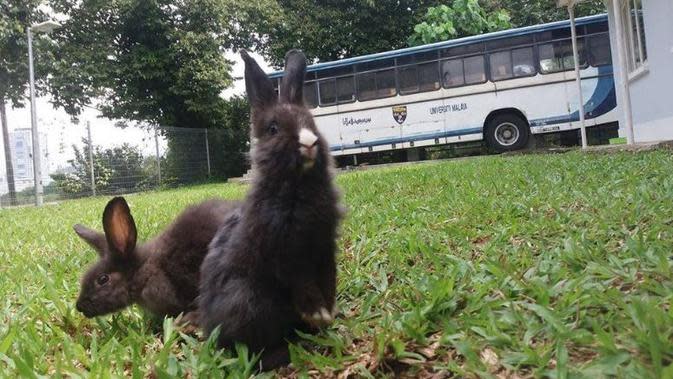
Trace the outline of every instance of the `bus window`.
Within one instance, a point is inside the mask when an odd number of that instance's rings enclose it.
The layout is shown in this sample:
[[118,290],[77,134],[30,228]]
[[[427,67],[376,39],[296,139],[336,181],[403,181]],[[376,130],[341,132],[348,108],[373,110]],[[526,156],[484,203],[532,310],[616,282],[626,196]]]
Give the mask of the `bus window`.
[[464,59],[464,64],[465,84],[473,84],[482,83],[486,81],[486,77],[484,59],[483,55],[476,56],[470,57]]
[[[540,62],[540,69],[542,73],[548,73],[557,72],[565,70],[574,70],[574,64],[572,46],[572,42],[568,40],[562,41],[540,45],[538,51]],[[586,57],[583,40],[578,40],[578,53],[581,67],[586,66]]]
[[385,97],[394,96],[397,92],[396,88],[395,69],[389,69],[376,72],[377,97],[381,98]]
[[[438,51],[434,50],[430,51],[417,53],[413,55],[415,62],[420,63],[432,61],[436,61],[438,58]],[[399,59],[398,62],[399,64]]]
[[522,35],[524,36],[519,36],[499,39],[487,42],[486,43],[486,51],[496,50],[500,50],[505,48],[510,47],[525,45],[529,45],[534,43],[533,35]]
[[272,80],[273,84],[274,91],[277,97],[279,94],[279,78],[274,78],[270,80]]
[[445,88],[460,86],[464,84],[463,65],[463,59],[455,59],[453,60],[442,61],[442,70],[443,84]]
[[609,38],[608,34],[602,34],[598,35],[587,37],[587,43],[589,59],[589,63],[594,67],[603,65],[607,65],[611,64],[611,54]]
[[430,63],[418,64],[418,85],[420,91],[430,91],[440,89],[438,62],[430,62]]
[[337,95],[337,101],[340,103],[344,103],[351,102],[355,100],[355,85],[353,76],[347,76],[345,77],[340,77],[336,79]]
[[353,73],[353,66],[344,66],[342,67],[338,67],[327,69],[320,70],[315,73],[318,79],[322,79],[329,78],[351,74]]
[[[554,30],[541,32],[536,35],[537,42],[551,41],[556,40],[562,39],[566,39],[571,37],[571,32],[570,28],[562,28],[560,29],[556,29]],[[578,35],[581,33],[578,27]]]
[[310,108],[315,108],[318,104],[318,100],[316,88],[316,82],[309,82],[304,84],[303,92],[303,96],[305,104]]
[[335,79],[328,79],[319,81],[320,105],[331,105],[336,103],[336,90]]
[[433,51],[418,53],[397,58],[397,62],[398,70],[397,75],[400,92],[402,94],[409,94],[424,91],[430,91],[439,89],[440,85],[439,78],[439,69],[437,61],[438,51]]
[[554,51],[554,44],[549,43],[541,45],[538,48],[540,71],[543,73],[550,73],[560,71],[562,70],[562,64],[556,55]]
[[489,54],[490,69],[491,79],[494,81],[506,79],[513,77],[512,68],[512,62],[511,51],[507,50],[508,51],[503,51]]
[[385,59],[363,63],[356,66],[356,72],[361,72],[356,76],[357,84],[358,99],[362,101],[392,96],[396,95],[397,91],[395,69],[395,59]]
[[483,53],[484,49],[484,43],[475,43],[473,44],[465,45],[448,48],[444,49],[440,51],[440,56],[443,58],[454,57],[472,54],[479,53]]
[[363,101],[370,100],[376,98],[376,74],[372,72],[357,75],[357,86],[358,100]]
[[600,22],[596,23],[586,24],[587,34],[606,33],[608,32],[608,23],[606,22]]
[[527,48],[514,49],[512,52],[513,73],[515,77],[518,77],[534,75],[536,72],[533,54],[533,47],[525,47]]
[[400,94],[406,94],[418,92],[419,88],[418,82],[417,67],[416,65],[410,65],[398,68],[398,77],[400,89]]
[[[574,70],[574,60],[572,46],[572,41],[567,41],[566,45],[563,50],[564,52],[563,62],[564,66],[564,70]],[[584,47],[584,41],[585,40],[581,39],[577,41],[578,54],[579,62],[580,69],[586,67],[587,62],[586,57],[586,53]]]

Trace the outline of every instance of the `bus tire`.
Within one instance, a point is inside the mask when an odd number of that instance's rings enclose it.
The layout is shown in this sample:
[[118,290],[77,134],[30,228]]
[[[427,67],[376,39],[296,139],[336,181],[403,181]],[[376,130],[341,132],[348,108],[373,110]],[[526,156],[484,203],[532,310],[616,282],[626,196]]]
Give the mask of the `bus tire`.
[[524,148],[527,144],[530,134],[530,130],[527,121],[519,116],[514,114],[506,114],[497,115],[490,120],[487,125],[485,131],[485,138],[487,143],[490,148],[497,152],[502,152],[518,150]]

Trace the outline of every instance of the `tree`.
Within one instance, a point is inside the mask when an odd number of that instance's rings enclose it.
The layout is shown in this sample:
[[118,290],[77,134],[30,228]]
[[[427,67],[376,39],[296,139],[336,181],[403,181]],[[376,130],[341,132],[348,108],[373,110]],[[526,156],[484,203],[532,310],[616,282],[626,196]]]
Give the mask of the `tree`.
[[[125,143],[118,147],[103,149],[99,146],[94,146],[92,151],[94,171],[94,179],[96,190],[102,193],[126,193],[143,189],[148,185],[147,181],[151,178],[151,173],[145,169],[146,164],[145,159],[138,148]],[[57,187],[67,194],[75,196],[84,196],[92,193],[91,182],[91,169],[89,157],[89,145],[86,139],[82,139],[83,146],[81,150],[73,144],[74,159],[69,161],[72,169],[67,173],[59,173],[50,175]]]
[[59,44],[53,75],[50,79],[51,92],[56,104],[63,107],[69,114],[77,116],[83,108],[96,99],[104,117],[114,119],[124,119],[152,125],[204,128],[216,126],[222,122],[224,102],[218,95],[231,84],[230,63],[224,58],[223,50],[229,43],[226,7],[222,6],[223,0],[126,0],[104,1],[53,0],[52,5],[56,11],[66,14],[70,17],[53,36]]
[[429,8],[422,22],[415,26],[413,34],[409,37],[408,42],[410,46],[432,43],[462,37],[511,28],[509,13],[503,10],[488,12],[479,4],[478,0],[454,0],[451,6],[443,5]]
[[[36,0],[3,0],[0,4],[0,122],[2,126],[2,135],[4,146],[6,172],[11,205],[16,205],[15,188],[12,159],[9,141],[9,129],[6,114],[6,103],[11,103],[12,107],[23,107],[29,79],[28,70],[28,60],[26,28],[34,23],[45,19],[46,15],[37,8],[42,1]],[[36,52],[41,54],[48,51],[43,45],[48,42],[38,38],[34,40]],[[36,80],[40,80],[45,71],[36,66]],[[36,59],[37,63],[49,61],[45,59]]]
[[[50,174],[50,176],[54,181],[59,189],[65,193],[74,196],[84,196],[92,193],[91,180],[91,168],[89,160],[89,145],[87,139],[81,139],[84,147],[81,151],[76,145],[72,145],[74,155],[74,159],[68,161],[72,168],[71,172]],[[94,171],[94,181],[95,185],[98,190],[103,190],[108,187],[113,172],[103,154],[99,146],[94,146],[92,150]]]
[[[249,105],[246,97],[234,96],[226,102],[224,122],[220,128],[207,130],[208,151],[212,177],[224,179],[243,174],[248,166],[246,153],[249,149]],[[161,131],[167,139],[167,151],[165,159],[162,163],[162,181],[169,184],[204,181],[208,176],[206,168],[206,135],[201,131],[192,131],[168,128]]]
[[[450,8],[464,9],[465,0],[442,1],[438,0],[325,0],[321,1],[305,0],[256,0],[237,16],[249,30],[255,30],[253,39],[241,41],[243,45],[252,43],[274,66],[281,67],[286,50],[300,47],[310,60],[327,61],[407,47],[409,36],[414,33],[414,27],[423,22],[429,8],[444,5]],[[502,23],[503,9],[509,13],[511,27],[523,26],[568,19],[567,11],[563,8],[557,8],[554,0],[482,0],[481,5],[485,13],[480,14],[489,22]],[[576,15],[581,16],[606,11],[601,0],[590,0],[576,5]],[[453,25],[459,33],[463,23]],[[471,20],[467,25],[471,27],[475,23]],[[499,19],[493,19],[494,13]]]
[[439,0],[326,0],[322,1],[304,0],[278,0],[269,6],[276,11],[268,11],[262,16],[252,14],[250,21],[260,37],[256,42],[257,49],[274,65],[280,66],[287,51],[292,48],[301,48],[310,60],[328,61],[405,47],[408,36],[412,33],[414,25],[420,22],[428,7],[444,3]]
[[222,178],[228,178],[242,175],[246,171],[248,164],[247,153],[249,149],[249,137],[250,109],[247,97],[235,96],[228,100],[225,111],[226,113],[226,123],[224,128],[212,132],[209,136],[209,141],[211,156],[211,164],[214,168],[213,175]]
[[[557,6],[556,1],[546,0],[486,0],[485,9],[492,10],[505,9],[509,11],[511,18],[511,23],[513,27],[519,27],[564,20],[568,19],[569,16],[566,8]],[[576,17],[580,17],[589,15],[602,13],[606,11],[605,6],[602,0],[589,0],[587,1],[578,3],[575,7],[575,13]]]

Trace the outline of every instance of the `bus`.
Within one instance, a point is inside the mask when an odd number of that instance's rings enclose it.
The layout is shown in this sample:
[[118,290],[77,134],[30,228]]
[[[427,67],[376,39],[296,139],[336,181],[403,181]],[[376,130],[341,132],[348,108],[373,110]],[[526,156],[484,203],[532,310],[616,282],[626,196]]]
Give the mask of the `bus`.
[[[304,90],[304,102],[311,110],[319,130],[329,143],[332,155],[346,158],[364,153],[407,149],[463,142],[484,140],[491,149],[501,152],[524,148],[531,134],[559,132],[580,128],[577,90],[569,20],[551,23],[507,30],[408,48],[311,65],[307,67]],[[617,122],[616,107],[607,14],[577,18],[576,24],[586,127]],[[281,84],[282,72],[269,73],[276,91]]]

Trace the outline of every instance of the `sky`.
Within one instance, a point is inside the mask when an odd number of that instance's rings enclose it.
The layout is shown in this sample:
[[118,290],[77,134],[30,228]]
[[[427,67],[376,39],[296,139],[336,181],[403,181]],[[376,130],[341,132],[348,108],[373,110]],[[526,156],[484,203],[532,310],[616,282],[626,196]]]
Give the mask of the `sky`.
[[[61,109],[54,109],[47,96],[36,99],[37,122],[39,134],[46,134],[46,144],[48,153],[48,166],[43,165],[42,170],[51,172],[68,165],[67,161],[73,157],[71,145],[75,144],[81,146],[81,140],[87,136],[86,123],[90,121],[93,143],[107,148],[127,143],[140,147],[147,154],[153,154],[155,150],[155,144],[153,138],[153,133],[134,127],[121,128],[114,126],[115,121],[100,117],[98,110],[86,108],[80,118],[79,124],[74,124],[69,116]],[[24,108],[14,109],[8,104],[7,109],[7,115],[10,132],[20,128],[30,128],[30,102],[27,97]],[[241,78],[244,72],[243,62],[239,55],[228,51],[225,55],[233,63],[232,70],[232,77]],[[222,93],[222,97],[227,98],[245,92],[244,81],[240,79],[234,81],[233,86]],[[3,144],[0,145],[0,193],[6,193],[4,151]],[[260,55],[251,53],[263,69],[268,72],[273,71]],[[165,141],[160,141],[160,150],[165,149]],[[45,141],[40,141],[42,147]]]

